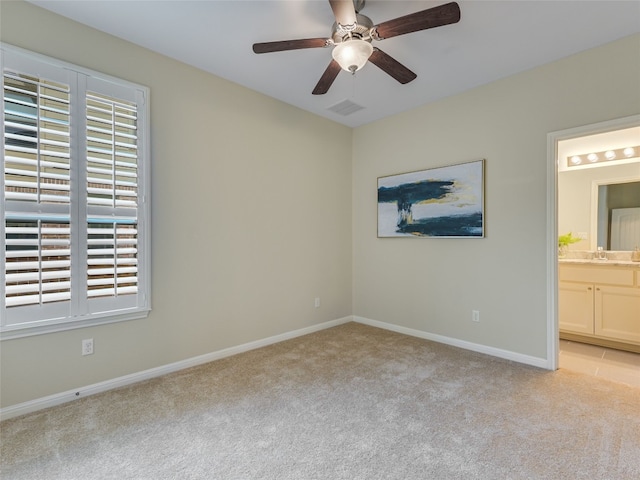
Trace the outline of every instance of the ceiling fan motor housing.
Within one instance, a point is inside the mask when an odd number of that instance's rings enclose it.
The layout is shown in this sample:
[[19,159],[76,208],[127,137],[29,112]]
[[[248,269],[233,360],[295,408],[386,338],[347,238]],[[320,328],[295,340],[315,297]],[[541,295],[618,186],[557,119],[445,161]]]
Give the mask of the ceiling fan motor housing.
[[373,22],[369,17],[360,14],[356,14],[357,22],[354,28],[350,29],[345,29],[340,25],[334,22],[332,29],[332,33],[331,37],[334,43],[337,44],[353,39],[357,39],[371,42],[374,38],[372,30],[374,26]]

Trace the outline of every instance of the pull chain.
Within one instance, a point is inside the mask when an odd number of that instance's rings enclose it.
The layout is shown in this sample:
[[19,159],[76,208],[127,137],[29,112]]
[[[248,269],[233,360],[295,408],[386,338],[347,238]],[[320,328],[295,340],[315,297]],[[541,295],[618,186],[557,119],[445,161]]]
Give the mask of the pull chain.
[[356,103],[356,99],[355,95],[356,91],[356,74],[352,75],[352,92],[351,97],[353,102]]

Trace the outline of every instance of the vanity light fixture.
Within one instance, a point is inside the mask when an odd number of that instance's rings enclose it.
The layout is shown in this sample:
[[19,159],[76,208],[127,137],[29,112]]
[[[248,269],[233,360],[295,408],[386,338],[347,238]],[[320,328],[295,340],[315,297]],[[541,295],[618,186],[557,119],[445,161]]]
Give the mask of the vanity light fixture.
[[575,167],[583,164],[583,159],[586,158],[591,164],[595,164],[619,160],[624,160],[638,156],[638,152],[640,152],[640,145],[636,146],[617,149],[611,149],[604,151],[587,153],[567,157],[567,163],[568,167]]

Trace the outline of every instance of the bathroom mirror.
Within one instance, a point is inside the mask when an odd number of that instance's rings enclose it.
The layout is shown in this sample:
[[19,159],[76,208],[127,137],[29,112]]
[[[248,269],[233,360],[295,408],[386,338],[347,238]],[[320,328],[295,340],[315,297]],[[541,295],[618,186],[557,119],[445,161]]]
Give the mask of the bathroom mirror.
[[[558,173],[558,235],[570,233],[584,239],[571,247],[576,250],[588,250],[595,251],[599,245],[606,250],[612,250],[611,229],[613,218],[613,210],[632,208],[640,208],[640,158],[637,162],[623,165],[605,166],[598,168],[567,170]],[[633,250],[635,243],[626,246],[625,250]]]
[[640,247],[640,180],[636,181],[622,181],[618,183],[606,182],[594,182],[594,205],[595,217],[593,221],[597,227],[594,237],[596,241],[594,249],[601,245],[605,250],[632,250],[636,247]]

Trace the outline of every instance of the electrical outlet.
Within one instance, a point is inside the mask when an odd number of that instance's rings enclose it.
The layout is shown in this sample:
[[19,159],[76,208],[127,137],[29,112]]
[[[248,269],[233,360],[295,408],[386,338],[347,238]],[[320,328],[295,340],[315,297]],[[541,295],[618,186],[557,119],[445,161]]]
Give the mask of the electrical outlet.
[[90,339],[86,339],[82,340],[82,355],[90,355],[94,353],[94,342],[92,338]]
[[480,315],[479,310],[472,310],[472,321],[477,322],[481,321],[480,320]]
[[316,297],[315,300],[315,304],[314,302],[315,308],[319,308],[320,306],[320,297]]

